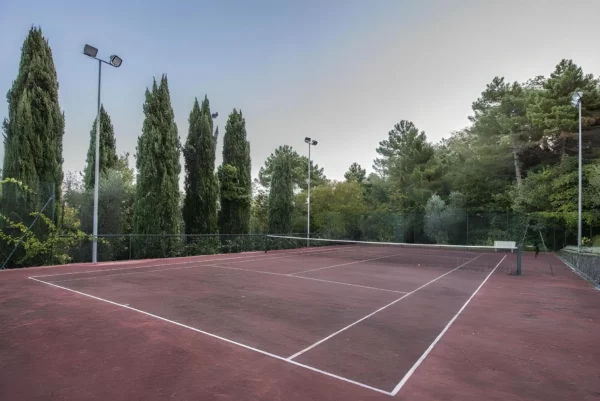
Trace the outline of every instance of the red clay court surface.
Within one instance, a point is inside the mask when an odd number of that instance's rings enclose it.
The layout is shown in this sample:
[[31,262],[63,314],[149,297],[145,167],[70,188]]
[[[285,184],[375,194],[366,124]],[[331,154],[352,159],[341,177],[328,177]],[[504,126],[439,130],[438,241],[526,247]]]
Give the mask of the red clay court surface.
[[383,248],[320,248],[97,264],[70,265],[0,272],[0,400],[329,400],[600,400],[600,293],[550,254],[554,274],[549,271],[547,258],[523,255],[523,277],[510,276],[517,257],[513,254]]

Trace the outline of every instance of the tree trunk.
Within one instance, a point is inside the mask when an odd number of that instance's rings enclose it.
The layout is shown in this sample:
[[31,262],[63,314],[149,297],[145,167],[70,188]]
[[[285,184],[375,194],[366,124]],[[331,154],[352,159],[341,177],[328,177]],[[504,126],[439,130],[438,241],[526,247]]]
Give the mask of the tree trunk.
[[513,155],[515,170],[517,185],[518,188],[521,188],[522,182],[522,176],[521,172],[519,156],[518,155],[516,149],[513,149]]

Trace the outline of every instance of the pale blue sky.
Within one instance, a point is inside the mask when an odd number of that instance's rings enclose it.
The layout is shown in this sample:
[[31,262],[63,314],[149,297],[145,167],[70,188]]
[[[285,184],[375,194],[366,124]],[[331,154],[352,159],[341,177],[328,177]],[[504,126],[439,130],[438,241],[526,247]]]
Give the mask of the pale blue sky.
[[[591,22],[568,25],[585,15],[600,14],[600,1],[582,0],[569,2],[534,0],[493,2],[465,0],[448,1],[356,0],[258,1],[81,1],[1,0],[0,11],[0,120],[8,114],[5,95],[16,75],[22,42],[31,25],[40,25],[52,48],[60,84],[60,101],[67,117],[64,144],[64,171],[83,170],[91,126],[95,114],[97,65],[80,53],[85,42],[100,48],[100,56],[119,55],[125,60],[121,69],[103,68],[103,102],[114,123],[118,152],[134,153],[143,118],[142,108],[145,88],[152,84],[152,77],[168,73],[173,106],[182,144],[187,136],[187,119],[195,96],[209,95],[212,109],[220,114],[218,121],[222,136],[227,115],[234,107],[243,109],[251,146],[254,177],[267,156],[278,146],[286,144],[306,153],[303,137],[311,136],[320,141],[312,156],[330,177],[339,179],[354,160],[370,169],[378,142],[386,137],[388,130],[401,119],[412,120],[435,141],[466,125],[471,103],[495,75],[504,75],[510,80],[524,80],[538,74],[548,75],[560,58],[572,58],[590,73],[600,73],[600,53],[596,52],[600,26]],[[216,161],[220,163],[221,140]]]

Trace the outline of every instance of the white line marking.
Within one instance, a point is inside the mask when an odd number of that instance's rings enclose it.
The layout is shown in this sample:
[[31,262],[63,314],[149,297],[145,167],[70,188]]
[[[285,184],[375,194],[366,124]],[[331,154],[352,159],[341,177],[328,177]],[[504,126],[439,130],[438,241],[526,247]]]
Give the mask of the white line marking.
[[229,258],[214,259],[204,260],[197,260],[180,262],[170,263],[164,263],[152,265],[146,265],[140,266],[109,269],[87,270],[63,273],[59,273],[47,275],[43,275],[31,276],[35,278],[50,277],[68,275],[94,273],[98,272],[117,271],[131,270],[136,269],[157,267],[166,266],[172,266],[185,264],[196,263],[209,263],[215,261],[227,260],[234,259],[244,258],[248,256],[241,256],[243,257]]
[[297,357],[328,340],[350,328],[374,315],[379,312],[395,304],[405,298],[434,282],[447,275],[455,271],[463,266],[480,257],[482,253],[474,258],[426,283],[416,289],[412,291],[407,293],[401,297],[382,307],[358,320],[315,343],[291,356],[286,359],[291,360]]
[[[102,279],[100,278],[137,274],[142,274],[184,269],[210,267],[231,270],[248,272],[262,274],[267,274],[285,277],[324,282],[341,285],[357,287],[375,290],[398,293],[404,294],[407,292],[361,285],[321,279],[299,276],[295,276],[288,274],[238,268],[228,266],[212,265],[204,264],[202,265],[197,265],[172,268],[143,271],[139,271],[120,273],[98,276],[83,277],[61,280],[53,280],[52,283],[58,283],[94,279]],[[36,276],[31,276],[35,278]]]
[[295,276],[296,273],[288,274],[279,273],[263,271],[245,269],[226,266],[214,265],[204,265],[203,267],[211,267],[227,269],[257,273],[274,275],[292,278],[308,280],[317,281],[335,284],[370,289],[398,293],[406,294],[406,291],[400,291],[375,287],[361,285],[329,280],[320,279],[308,277],[300,276]]
[[337,267],[355,264],[382,259],[402,255],[402,253],[398,253],[400,254],[395,254],[391,255],[378,257],[369,259],[367,259],[356,261],[340,264],[329,266],[318,268],[292,273],[291,272],[290,276],[294,276],[300,274],[316,271]]
[[[120,271],[147,268],[166,266],[173,266],[194,263],[209,263],[217,261],[224,261],[235,260],[237,261],[231,263],[240,263],[264,260],[285,258],[286,257],[292,257],[298,255],[310,254],[327,251],[332,252],[338,252],[341,250],[322,249],[311,251],[304,251],[304,249],[293,249],[285,251],[285,255],[274,257],[260,258],[254,257],[264,253],[259,251],[255,252],[251,252],[255,255],[249,255],[234,257],[230,257],[204,260],[200,259],[181,262],[167,263],[129,267],[110,269],[89,270],[45,275],[41,275],[31,276],[36,278],[47,277],[61,276],[65,275],[82,274],[112,271]],[[217,254],[215,255],[201,255],[204,256],[220,256],[223,254]],[[300,250],[300,252],[292,252],[292,251]],[[238,261],[238,259],[246,259],[244,260]]]
[[404,294],[408,293],[405,291],[401,291],[381,288],[362,285],[348,283],[329,280],[320,279],[308,277],[301,276],[285,275],[288,277],[322,282],[350,286],[368,289],[383,291],[397,293]]
[[333,378],[362,387],[382,394],[391,395],[390,392],[367,385],[350,379],[327,372],[295,361],[291,361],[281,356],[225,338],[178,322],[135,308],[85,293],[51,283],[40,280],[34,277],[29,277],[29,279],[58,288],[97,300],[104,302],[133,311],[194,331],[222,341],[268,356],[275,359],[287,362],[292,364],[324,375]]
[[427,349],[396,386],[391,393],[393,396],[397,394],[411,376],[425,359],[434,347],[439,341],[449,328],[462,312],[477,293],[507,256],[506,254],[486,277],[483,281],[454,316],[435,339]]

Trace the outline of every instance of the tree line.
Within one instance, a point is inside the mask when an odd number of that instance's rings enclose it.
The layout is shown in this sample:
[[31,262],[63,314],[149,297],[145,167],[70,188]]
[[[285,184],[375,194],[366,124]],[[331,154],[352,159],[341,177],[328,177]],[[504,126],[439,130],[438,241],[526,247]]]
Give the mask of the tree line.
[[[328,237],[385,241],[488,244],[493,239],[513,239],[522,228],[523,215],[543,229],[559,226],[562,245],[573,241],[577,223],[577,110],[570,105],[571,93],[582,90],[584,189],[583,203],[586,243],[592,243],[600,233],[600,82],[570,60],[561,60],[548,77],[537,76],[525,82],[510,82],[501,76],[493,79],[473,103],[469,125],[437,143],[429,142],[425,133],[409,120],[399,120],[378,145],[372,173],[354,162],[340,181],[328,179],[318,164],[311,165],[311,232]],[[286,144],[275,149],[252,181],[250,149],[243,112],[235,109],[228,116],[223,137],[223,163],[217,168],[214,161],[219,136],[207,96],[191,105],[186,143],[181,144],[170,97],[166,74],[145,91],[144,119],[135,154],[135,171],[129,164],[129,154],[118,154],[112,120],[103,105],[100,111],[100,184],[99,233],[154,238],[139,244],[132,256],[131,236],[111,245],[113,258],[169,256],[220,251],[223,235],[306,233],[307,216],[308,159]],[[49,45],[39,28],[33,27],[24,42],[17,77],[8,93],[8,115],[3,124],[5,150],[0,197],[0,250],[4,257],[44,207],[44,216],[29,233],[15,259],[15,266],[70,261],[77,244],[88,241],[92,223],[96,125],[93,121],[84,171],[63,176],[62,150],[65,118],[58,101],[58,79]],[[195,245],[195,238],[221,233],[210,245]],[[181,155],[184,161],[184,189],[180,191]]]
[[[215,172],[215,156],[218,128],[213,133],[213,118],[207,96],[200,105],[196,98],[190,113],[188,135],[185,145],[181,144],[172,109],[167,76],[163,76],[147,89],[143,106],[144,120],[135,155],[136,175],[129,166],[129,154],[118,156],[113,126],[109,115],[103,105],[100,111],[100,183],[99,234],[132,233],[141,235],[234,233],[245,234],[249,232],[251,197],[251,161],[245,119],[241,111],[235,109],[230,113],[225,127],[222,164]],[[28,258],[28,242],[56,232],[81,234],[91,232],[95,156],[96,120],[92,125],[85,169],[82,174],[68,174],[64,184],[62,145],[64,133],[64,115],[58,102],[58,81],[49,45],[40,28],[32,27],[23,45],[18,75],[8,93],[9,113],[3,124],[5,149],[1,206],[3,254],[14,245],[48,199],[52,199],[52,219],[46,222],[51,226],[32,230],[19,257]],[[176,246],[176,238],[167,238],[145,247],[137,256],[170,255]],[[181,152],[184,157],[185,179],[185,196],[181,194],[179,184]],[[45,245],[40,261],[58,244]],[[52,193],[45,189],[46,185],[52,188]]]
[[[548,77],[536,76],[524,82],[509,82],[503,77],[494,77],[473,104],[469,125],[437,143],[428,142],[426,134],[411,121],[403,120],[396,124],[376,149],[378,156],[373,163],[374,172],[368,175],[363,167],[355,163],[350,166],[343,182],[327,180],[320,170],[315,171],[311,196],[311,232],[322,233],[328,237],[392,241],[490,245],[494,239],[521,240],[530,226],[529,242],[546,242],[554,249],[577,242],[578,162],[578,110],[570,104],[574,91],[582,91],[583,165],[583,245],[600,245],[600,89],[598,79],[570,60],[561,60]],[[281,219],[280,231],[304,232],[306,225],[306,200],[305,181],[306,161],[288,146],[281,146],[269,157],[259,174],[253,210],[253,221],[257,231],[272,231],[272,219]],[[285,188],[285,194],[276,197],[286,205],[273,208],[274,200],[267,193]],[[286,173],[278,176],[272,171],[287,163]],[[292,209],[282,218],[279,211]],[[286,176],[286,184],[280,182]]]

